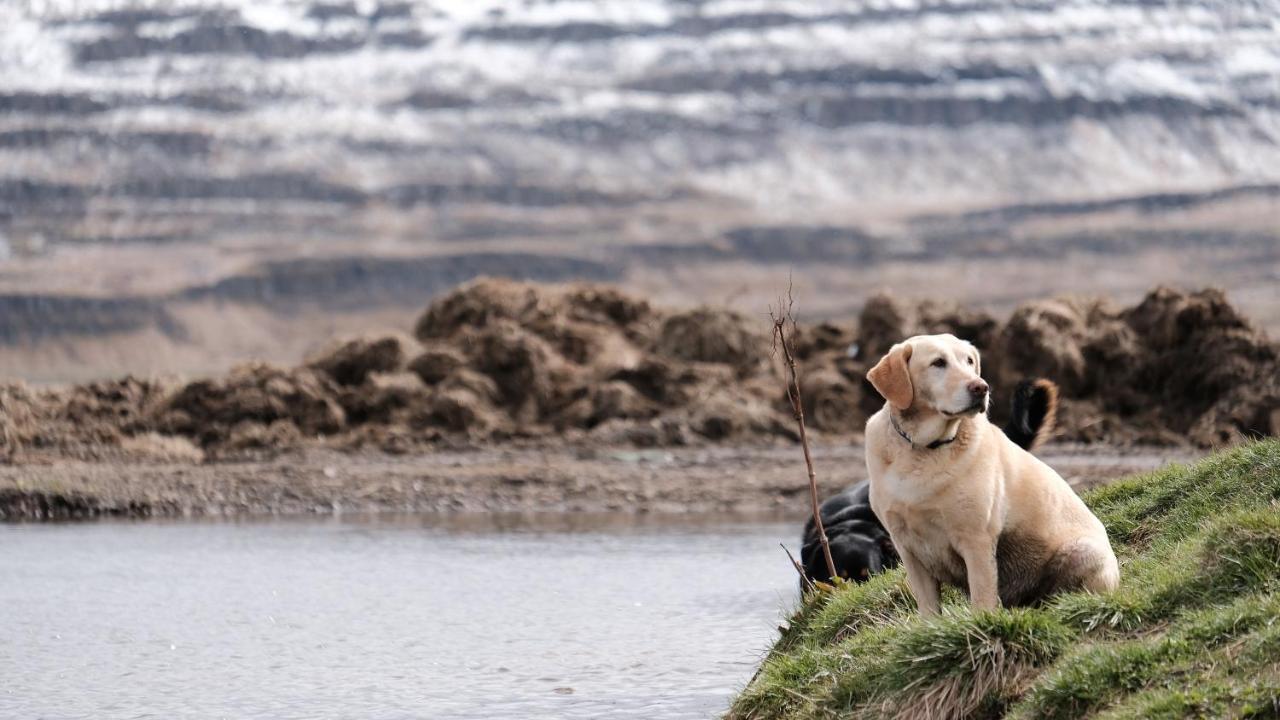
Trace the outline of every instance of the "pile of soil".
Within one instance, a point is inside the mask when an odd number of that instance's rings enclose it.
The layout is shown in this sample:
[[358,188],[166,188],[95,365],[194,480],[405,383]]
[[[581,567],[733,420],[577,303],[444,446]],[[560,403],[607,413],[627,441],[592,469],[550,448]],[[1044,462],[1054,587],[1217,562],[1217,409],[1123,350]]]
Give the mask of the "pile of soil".
[[[0,385],[0,461],[14,461],[25,457],[46,455],[86,459],[96,459],[106,452],[114,455],[151,457],[166,454],[174,455],[172,450],[148,450],[149,430],[143,421],[147,410],[164,396],[167,387],[162,383],[127,377],[119,380],[104,381],[54,390],[34,390],[21,384]],[[175,444],[165,441],[159,444],[172,448]],[[188,444],[178,439],[177,445]]]
[[556,436],[643,445],[687,444],[702,439],[718,440],[737,435],[787,435],[785,418],[769,407],[768,399],[780,389],[768,363],[769,339],[760,325],[727,310],[707,308],[665,313],[610,286],[584,285],[550,287],[496,280],[481,280],[455,291],[431,306],[418,322],[414,332],[424,351],[408,365],[433,395],[427,422],[447,432],[464,433],[474,439]]
[[[993,416],[1007,407],[1007,393],[1025,376],[1047,377],[1060,385],[1063,400],[1058,425],[1060,437],[1081,442],[1132,443],[1210,447],[1252,437],[1280,434],[1280,347],[1242,316],[1219,289],[1207,289],[1190,293],[1162,287],[1150,292],[1136,307],[1120,308],[1105,300],[1093,298],[1060,298],[1035,301],[1018,307],[1003,325],[987,314],[927,302],[910,308],[883,297],[867,303],[860,325],[875,331],[862,337],[862,344],[884,349],[890,340],[924,332],[951,332],[974,343],[982,351],[983,373],[996,390]],[[867,409],[880,404],[873,396]]]
[[[0,386],[0,461],[54,456],[96,458],[108,457],[221,458],[319,443],[338,448],[374,447],[393,452],[429,445],[528,441],[665,446],[728,441],[790,441],[797,437],[766,320],[715,308],[663,310],[610,286],[579,284],[554,287],[485,278],[459,288],[430,305],[410,336],[398,334],[347,339],[293,369],[254,363],[237,368],[224,377],[184,383],[127,379],[38,392],[20,385]],[[1219,291],[1182,292],[1160,287],[1132,308],[1117,308],[1102,300],[1071,298],[1037,301],[1018,307],[1004,323],[987,313],[940,302],[904,303],[882,295],[871,299],[856,322],[800,325],[793,338],[810,428],[818,434],[853,439],[882,401],[864,379],[867,369],[896,341],[916,333],[950,332],[975,343],[983,353],[983,373],[997,390],[996,420],[1017,380],[1033,375],[1054,379],[1063,388],[1059,436],[1085,442],[1217,445],[1251,436],[1280,434],[1280,349],[1237,312]]]

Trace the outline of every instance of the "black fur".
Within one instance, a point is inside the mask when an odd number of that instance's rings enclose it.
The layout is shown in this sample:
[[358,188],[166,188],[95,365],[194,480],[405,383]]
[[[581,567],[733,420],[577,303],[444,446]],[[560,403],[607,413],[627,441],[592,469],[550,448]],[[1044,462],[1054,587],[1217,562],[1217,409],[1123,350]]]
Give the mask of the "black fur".
[[[852,581],[863,582],[873,575],[898,565],[900,560],[887,531],[872,511],[869,501],[869,481],[865,480],[823,501],[820,512],[838,576]],[[1056,414],[1057,387],[1051,381],[1039,379],[1019,382],[1011,402],[1011,417],[1003,430],[1012,441],[1024,449],[1033,449],[1052,431]],[[810,581],[829,581],[830,577],[812,518],[805,523],[801,556],[805,574]]]
[[[898,565],[900,561],[889,535],[872,510],[869,501],[869,483],[864,481],[822,502],[820,513],[827,536],[837,574],[846,579],[861,582],[875,574]],[[806,576],[812,581],[830,581],[830,576],[812,517],[805,524],[801,558]]]
[[1027,450],[1032,450],[1051,432],[1055,423],[1057,399],[1057,388],[1055,384],[1045,379],[1028,379],[1020,382],[1015,389],[1011,402],[1011,414],[1008,422],[1003,429],[1005,433],[1014,443]]

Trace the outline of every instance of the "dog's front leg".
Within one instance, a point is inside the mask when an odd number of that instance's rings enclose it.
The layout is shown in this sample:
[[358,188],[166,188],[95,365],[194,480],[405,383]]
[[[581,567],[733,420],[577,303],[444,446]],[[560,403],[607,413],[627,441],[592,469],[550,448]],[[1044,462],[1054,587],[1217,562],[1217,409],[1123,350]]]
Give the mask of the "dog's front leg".
[[974,607],[980,609],[995,609],[1001,606],[998,588],[998,572],[994,545],[984,537],[972,539],[957,549],[965,564],[971,601]]
[[906,571],[909,588],[916,600],[921,616],[933,616],[940,613],[940,586],[938,580],[929,573],[913,554],[900,547],[900,556]]

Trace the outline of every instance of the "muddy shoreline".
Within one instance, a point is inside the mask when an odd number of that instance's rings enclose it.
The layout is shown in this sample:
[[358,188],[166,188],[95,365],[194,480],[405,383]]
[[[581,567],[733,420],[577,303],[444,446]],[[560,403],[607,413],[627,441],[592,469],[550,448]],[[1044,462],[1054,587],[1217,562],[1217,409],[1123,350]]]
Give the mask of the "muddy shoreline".
[[[0,466],[0,521],[39,521],[121,517],[125,518],[409,512],[458,513],[515,512],[544,513],[601,512],[670,513],[763,512],[804,513],[807,501],[803,464],[798,447],[716,447],[639,450],[624,447],[596,448],[543,448],[450,450],[418,454],[348,453],[309,448],[263,460],[207,463],[147,463],[62,461]],[[1039,454],[1079,490],[1120,477],[1200,456],[1196,451],[1163,447],[1117,447],[1053,443]],[[815,460],[824,494],[866,477],[862,449],[857,443],[815,447]]]

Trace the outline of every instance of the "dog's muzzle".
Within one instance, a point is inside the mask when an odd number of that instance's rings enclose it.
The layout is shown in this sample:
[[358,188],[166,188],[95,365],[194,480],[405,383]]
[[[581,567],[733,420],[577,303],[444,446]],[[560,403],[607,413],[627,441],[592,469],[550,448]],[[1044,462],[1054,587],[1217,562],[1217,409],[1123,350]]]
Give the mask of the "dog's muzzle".
[[965,408],[957,412],[944,412],[944,414],[950,417],[956,417],[980,414],[986,411],[987,402],[989,398],[990,389],[988,384],[984,380],[978,379],[969,383],[967,390],[971,398],[971,403]]

